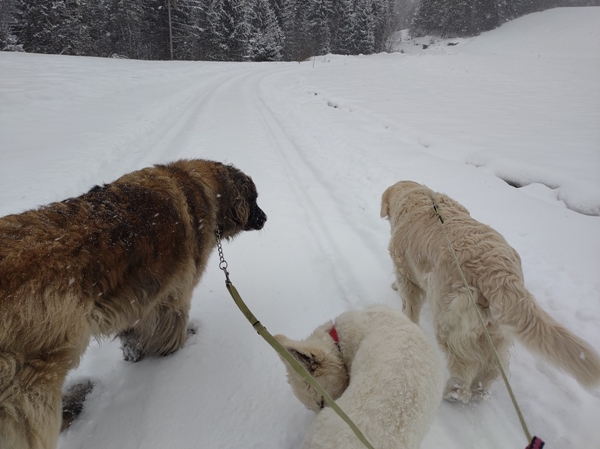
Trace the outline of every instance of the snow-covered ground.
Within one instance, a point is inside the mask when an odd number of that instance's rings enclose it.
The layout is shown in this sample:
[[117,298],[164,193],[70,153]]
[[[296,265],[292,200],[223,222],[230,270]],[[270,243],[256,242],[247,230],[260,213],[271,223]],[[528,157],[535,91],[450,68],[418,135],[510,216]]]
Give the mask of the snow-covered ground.
[[[401,301],[390,287],[393,267],[387,252],[389,225],[378,216],[382,190],[398,180],[411,179],[446,193],[465,205],[475,218],[496,228],[522,256],[527,286],[549,313],[600,351],[600,7],[556,9],[524,17],[475,38],[422,43],[404,42],[399,53],[355,57],[327,56],[300,63],[263,63],[151,62],[5,53],[0,53],[0,216],[79,194],[130,171],[182,157],[200,157],[232,163],[252,176],[260,192],[259,203],[270,217],[263,231],[246,233],[224,247],[233,282],[255,314],[271,332],[299,338],[346,310],[378,302],[400,307]],[[117,341],[93,342],[68,384],[89,378],[97,383],[79,420],[60,438],[59,449],[157,449],[172,448],[283,449],[299,447],[306,425],[315,417],[292,396],[280,358],[253,330],[229,298],[216,254],[196,291],[191,314],[198,331],[176,355],[146,359],[136,364],[123,361]],[[584,391],[574,380],[516,345],[511,354],[511,381],[531,431],[547,441],[547,449],[600,448],[600,391]],[[503,384],[497,382],[490,400],[465,404],[442,403],[422,449],[523,448],[527,444]],[[421,324],[433,342],[430,314],[425,309]]]

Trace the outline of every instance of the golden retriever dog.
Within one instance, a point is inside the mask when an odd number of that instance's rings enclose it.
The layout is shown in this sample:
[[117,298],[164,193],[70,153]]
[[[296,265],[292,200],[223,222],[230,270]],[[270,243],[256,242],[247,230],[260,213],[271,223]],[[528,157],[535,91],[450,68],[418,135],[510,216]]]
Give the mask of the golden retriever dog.
[[232,166],[206,160],[181,160],[130,173],[109,184],[92,188],[88,193],[27,212],[0,218],[0,448],[5,449],[50,449],[55,447],[61,426],[62,409],[61,390],[67,372],[77,366],[92,337],[117,336],[122,340],[124,359],[136,361],[147,355],[165,356],[180,349],[186,340],[189,309],[193,290],[204,270],[210,254],[216,244],[215,229],[227,240],[242,231],[262,229],[267,217],[256,203],[257,191],[251,178]]
[[[274,336],[309,372],[355,423],[376,449],[418,449],[434,417],[442,398],[442,369],[438,355],[423,331],[400,311],[383,305],[375,305],[359,311],[349,311],[320,326],[306,340],[294,341],[282,335]],[[288,372],[288,381],[296,397],[309,409],[318,413],[302,444],[301,449],[364,449],[363,445],[347,424],[329,407],[325,407],[324,398],[282,359]]]
[[418,323],[422,305],[427,300],[431,306],[437,341],[446,355],[450,376],[445,388],[444,397],[449,400],[468,402],[471,397],[486,398],[491,384],[500,375],[473,305],[467,293],[434,209],[436,204],[467,281],[504,367],[508,366],[509,349],[515,336],[529,349],[570,374],[584,387],[592,387],[600,383],[600,357],[587,343],[574,335],[539,307],[531,293],[525,288],[520,256],[496,230],[473,219],[465,207],[443,194],[435,192],[423,185],[410,181],[402,181],[388,188],[382,195],[381,217],[388,217],[391,228],[389,251],[395,267],[396,281],[393,287],[401,293],[405,313],[413,322]]

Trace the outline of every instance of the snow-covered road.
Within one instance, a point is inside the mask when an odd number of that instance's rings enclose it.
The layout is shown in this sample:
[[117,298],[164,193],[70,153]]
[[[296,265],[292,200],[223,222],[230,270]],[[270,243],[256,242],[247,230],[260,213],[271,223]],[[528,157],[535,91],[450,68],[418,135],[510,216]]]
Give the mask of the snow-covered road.
[[[392,265],[387,252],[389,225],[378,216],[383,189],[400,179],[412,179],[449,194],[467,207],[475,218],[496,228],[521,254],[528,287],[548,312],[600,350],[600,109],[600,54],[600,8],[568,8],[527,16],[477,38],[436,43],[425,50],[412,45],[400,53],[358,57],[326,56],[302,63],[264,63],[150,62],[0,53],[0,216],[73,196],[138,168],[187,156],[232,163],[253,177],[259,189],[259,204],[270,217],[263,231],[244,234],[223,247],[233,282],[255,314],[270,331],[300,338],[344,311],[378,302],[400,307],[400,300],[391,288]],[[162,449],[166,448],[289,449],[298,447],[311,414],[292,396],[280,358],[255,333],[228,296],[215,253],[194,297],[190,320],[199,330],[176,355],[134,364],[122,361],[117,341],[93,342],[69,383],[90,377],[97,383],[80,419],[60,438],[59,449]],[[511,360],[511,379],[531,431],[543,437],[551,448],[600,447],[600,392],[585,392],[575,381],[516,345]],[[491,400],[463,405],[444,402],[422,448],[522,448],[526,444],[503,384],[496,384]],[[421,318],[422,328],[434,340],[428,309]]]

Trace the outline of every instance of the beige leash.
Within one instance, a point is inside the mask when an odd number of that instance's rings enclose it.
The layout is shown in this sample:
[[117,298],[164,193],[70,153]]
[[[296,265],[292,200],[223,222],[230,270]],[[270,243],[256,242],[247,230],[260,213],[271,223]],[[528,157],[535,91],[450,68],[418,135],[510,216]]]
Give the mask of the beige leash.
[[228,265],[224,258],[222,249],[220,233],[218,229],[216,230],[217,242],[217,246],[220,260],[219,267],[224,273],[226,278],[226,287],[238,307],[259,335],[263,337],[290,365],[298,374],[319,392],[330,407],[345,421],[365,447],[370,449],[374,449],[367,439],[356,425],[326,392],[312,376],[267,330],[252,313],[243,301],[238,292],[231,282],[229,276],[227,269]]
[[432,198],[433,208],[438,219],[454,260],[459,272],[464,286],[472,304],[477,312],[478,317],[484,331],[485,337],[491,348],[497,365],[505,384],[512,402],[515,409],[528,442],[531,442],[528,448],[536,448],[541,449],[545,443],[537,437],[532,437],[529,431],[506,374],[503,368],[497,352],[488,331],[484,320],[474,298],[454,249],[445,228],[445,224],[443,219],[434,200]]

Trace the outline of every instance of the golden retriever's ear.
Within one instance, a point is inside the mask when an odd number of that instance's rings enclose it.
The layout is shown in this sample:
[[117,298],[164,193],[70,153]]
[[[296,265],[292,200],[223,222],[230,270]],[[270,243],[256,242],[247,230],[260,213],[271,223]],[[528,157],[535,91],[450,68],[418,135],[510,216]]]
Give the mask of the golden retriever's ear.
[[387,218],[389,214],[389,196],[390,188],[386,189],[382,196],[381,207],[380,214],[381,218]]

